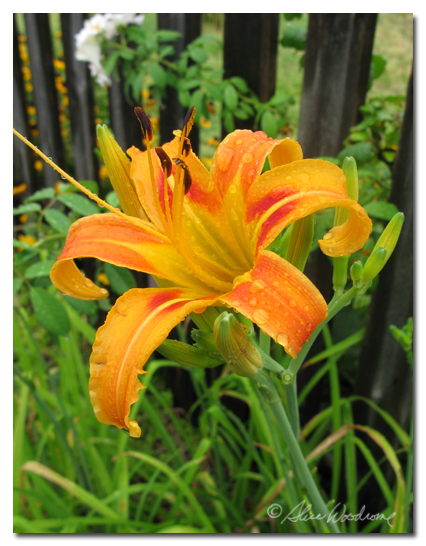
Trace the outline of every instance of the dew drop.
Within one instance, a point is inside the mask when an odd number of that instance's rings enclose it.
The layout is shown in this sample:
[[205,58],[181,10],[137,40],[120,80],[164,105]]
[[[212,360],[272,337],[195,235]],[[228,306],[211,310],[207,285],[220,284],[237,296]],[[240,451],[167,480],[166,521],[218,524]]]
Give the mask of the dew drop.
[[257,304],[257,300],[258,299],[254,298],[250,300],[249,303],[252,306],[256,306]]
[[289,303],[290,307],[294,307],[296,306],[296,302],[293,300],[292,299]]
[[273,286],[276,286],[274,287],[279,286],[279,282],[278,281],[274,281],[273,284]]
[[334,249],[332,248],[328,248],[329,253],[333,253],[334,251]]
[[238,139],[235,144],[237,145],[241,145],[243,141],[241,140],[243,139]]
[[235,185],[233,184],[229,186],[229,193],[234,194],[237,192],[237,189]]
[[245,154],[244,153],[243,160],[242,158],[243,163],[249,163],[253,161],[253,154],[249,152]]
[[250,289],[249,287],[250,292],[255,293],[267,287],[267,283],[264,281],[260,279],[256,279],[250,286]]
[[217,153],[216,160],[220,170],[225,171],[227,170],[235,154],[234,150],[231,149],[223,145],[217,150]]
[[289,339],[287,335],[283,333],[279,333],[276,340],[280,345],[286,346],[285,347],[288,345],[289,341]]
[[328,233],[324,235],[323,239],[325,240],[329,240],[333,238],[333,234],[329,233]]
[[363,210],[362,210],[358,212],[358,214],[360,217],[364,217],[366,216],[366,212]]
[[307,311],[309,310],[309,306],[307,304],[305,307],[304,305],[304,310]]
[[268,313],[265,310],[259,309],[253,313],[253,317],[254,321],[258,324],[263,324],[267,322],[269,318],[269,317]]

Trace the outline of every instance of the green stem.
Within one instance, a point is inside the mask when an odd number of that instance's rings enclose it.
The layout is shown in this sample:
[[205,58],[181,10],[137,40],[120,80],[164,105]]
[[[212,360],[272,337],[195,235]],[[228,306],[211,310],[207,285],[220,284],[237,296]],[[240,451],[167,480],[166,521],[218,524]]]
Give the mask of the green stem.
[[328,312],[328,316],[317,327],[312,334],[309,341],[305,344],[295,360],[292,360],[287,370],[296,375],[303,363],[309,351],[319,334],[327,323],[344,307],[349,304],[355,295],[359,292],[360,288],[352,287],[340,297],[334,296],[329,305]]
[[[293,461],[296,466],[295,471],[302,481],[306,490],[316,516],[321,519],[331,533],[340,533],[340,529],[332,517],[322,497],[312,476],[286,414],[282,405],[271,378],[261,373],[260,373],[252,379],[260,388],[265,400],[268,404],[277,422],[278,426],[288,448]],[[266,417],[269,418],[269,412],[265,412]],[[279,454],[281,458],[283,454]]]
[[285,386],[285,391],[287,399],[289,417],[292,429],[295,436],[298,441],[300,432],[300,425],[299,410],[297,392],[297,384],[295,376],[293,383]]

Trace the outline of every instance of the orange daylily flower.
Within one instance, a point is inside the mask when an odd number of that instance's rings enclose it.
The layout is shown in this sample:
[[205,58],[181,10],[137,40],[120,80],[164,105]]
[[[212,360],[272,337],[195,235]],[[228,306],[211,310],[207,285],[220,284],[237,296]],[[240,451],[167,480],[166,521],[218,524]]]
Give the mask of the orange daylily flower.
[[[107,262],[154,275],[160,288],[131,289],[118,299],[97,333],[90,360],[91,375],[88,389],[98,421],[128,429],[131,436],[139,437],[142,431],[136,421],[129,418],[131,405],[138,399],[138,391],[143,387],[137,376],[145,373],[143,366],[153,352],[167,337],[170,331],[191,312],[201,313],[207,306],[228,306],[245,315],[295,357],[316,327],[327,316],[327,305],[319,291],[306,276],[284,259],[265,249],[285,227],[301,218],[328,207],[341,207],[349,210],[349,219],[342,225],[332,228],[319,243],[324,253],[334,257],[350,254],[363,246],[372,229],[372,222],[362,207],[347,196],[345,175],[335,164],[319,160],[304,159],[300,145],[292,139],[273,140],[261,132],[238,130],[227,136],[217,149],[209,172],[190,149],[187,138],[193,119],[193,114],[182,132],[176,131],[175,138],[160,149],[141,151],[133,147],[125,155],[106,127],[98,127],[98,141],[109,175],[123,210],[114,209],[80,186],[88,195],[114,214],[103,213],[80,219],[71,226],[64,249],[51,271],[51,280],[61,292],[80,299],[107,298],[108,291],[97,286],[79,271],[73,260],[82,257],[94,257]],[[152,128],[143,112],[142,125],[147,144],[152,138]],[[272,169],[261,174],[266,157]]]

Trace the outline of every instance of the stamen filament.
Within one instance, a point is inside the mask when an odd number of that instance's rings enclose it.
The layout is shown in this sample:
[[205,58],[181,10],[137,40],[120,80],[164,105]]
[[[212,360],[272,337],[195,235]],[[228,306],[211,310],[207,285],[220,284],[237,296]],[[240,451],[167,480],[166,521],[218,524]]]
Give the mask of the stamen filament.
[[[58,166],[26,138],[14,129],[13,128],[13,133],[28,146],[48,164],[56,171],[60,174],[62,178],[67,180],[75,187],[81,191],[100,206],[121,217],[128,221],[128,222],[140,227],[142,226],[149,229],[149,223],[136,217],[128,216],[117,208],[110,205],[70,176]],[[151,230],[156,232],[158,230]]]

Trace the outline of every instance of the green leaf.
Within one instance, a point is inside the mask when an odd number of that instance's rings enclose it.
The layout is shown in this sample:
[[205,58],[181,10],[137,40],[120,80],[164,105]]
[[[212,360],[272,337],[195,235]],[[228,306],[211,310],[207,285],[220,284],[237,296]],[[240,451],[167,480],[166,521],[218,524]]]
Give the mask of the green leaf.
[[29,279],[40,278],[38,277],[49,276],[51,268],[52,268],[56,260],[48,260],[44,261],[37,262],[28,267],[25,273],[25,277]]
[[387,62],[382,56],[373,54],[372,57],[370,68],[370,77],[373,79],[377,79],[384,72]]
[[338,154],[337,158],[341,161],[348,156],[353,156],[358,164],[365,163],[369,161],[372,157],[374,153],[372,146],[370,142],[360,142],[353,145],[349,146],[345,148]]
[[223,114],[223,123],[225,128],[228,133],[230,133],[234,131],[235,127],[234,119],[232,114],[229,110],[225,110]]
[[60,201],[72,210],[83,216],[88,216],[99,213],[100,209],[97,205],[90,201],[85,197],[81,195],[77,194],[72,194],[65,193],[58,195],[58,200]]
[[195,62],[199,64],[201,64],[208,60],[208,55],[203,49],[196,47],[198,48],[191,48],[189,52],[189,57]]
[[238,96],[237,92],[235,88],[232,84],[228,84],[225,88],[224,90],[223,97],[224,102],[228,109],[231,111],[235,110],[238,104]]
[[14,278],[13,279],[13,296],[15,296],[17,294],[21,287],[23,283],[23,280],[20,278],[16,277]]
[[151,64],[149,68],[150,68],[150,72],[151,76],[155,83],[160,89],[164,89],[164,86],[165,88],[167,82],[167,78],[165,70],[158,64]]
[[106,263],[104,265],[104,269],[110,283],[112,290],[116,293],[120,295],[137,286],[135,279],[132,273],[127,269],[110,264]]
[[158,42],[161,42],[174,41],[180,38],[182,35],[181,33],[173,30],[166,29],[162,29],[157,31],[156,35]]
[[36,192],[25,200],[26,203],[47,199],[51,199],[55,197],[56,193],[54,188],[45,188]]
[[116,64],[119,59],[121,54],[121,50],[116,50],[114,51],[108,55],[104,64],[104,68],[107,75],[111,74]]
[[13,246],[14,248],[18,248],[31,249],[32,245],[29,244],[25,241],[21,241],[17,239],[13,239]]
[[395,214],[399,212],[397,207],[392,203],[381,201],[372,201],[364,206],[365,209],[368,215],[378,219],[385,220],[391,220]]
[[65,214],[55,209],[47,209],[44,214],[44,217],[50,226],[57,231],[62,234],[67,235],[72,222],[70,220]]
[[65,309],[58,299],[42,288],[30,288],[30,298],[36,314],[43,327],[49,332],[58,335],[64,335],[68,333],[70,326],[68,315]]
[[[99,186],[97,182],[92,180],[82,180],[78,182],[93,193],[98,194],[99,192]],[[73,187],[75,191],[81,191],[79,190],[73,186],[71,187]]]
[[16,207],[18,208],[13,208],[13,216],[18,215],[25,214],[31,212],[40,211],[41,209],[41,205],[37,203],[29,203],[31,204],[26,204]]
[[77,311],[81,314],[92,315],[96,315],[98,307],[96,301],[89,301],[76,299],[69,296],[64,296],[64,300],[68,303]]
[[247,82],[243,78],[235,76],[235,77],[230,78],[230,82],[242,93],[245,94],[249,92],[249,88]]
[[293,48],[299,51],[305,51],[306,47],[307,26],[302,27],[300,24],[290,24],[285,27],[285,32],[283,37],[280,43],[284,47],[288,47]]
[[118,198],[114,190],[113,190],[107,194],[105,198],[105,201],[112,206],[118,208],[121,206]]
[[262,116],[261,121],[261,129],[270,137],[275,138],[278,130],[276,118],[272,112],[267,110]]

